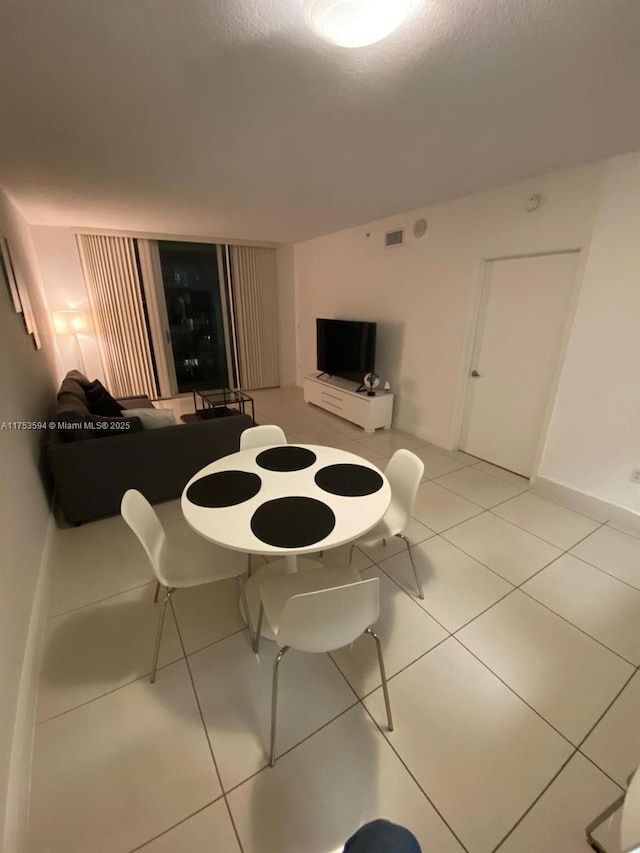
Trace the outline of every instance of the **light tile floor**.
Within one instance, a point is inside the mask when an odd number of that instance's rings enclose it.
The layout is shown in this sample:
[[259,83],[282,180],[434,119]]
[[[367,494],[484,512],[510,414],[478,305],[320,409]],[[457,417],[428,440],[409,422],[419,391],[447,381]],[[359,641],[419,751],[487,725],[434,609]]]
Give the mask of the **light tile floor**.
[[[255,393],[257,421],[279,423],[293,442],[319,442],[344,447],[384,467],[394,450],[405,445],[424,459],[425,473],[408,533],[425,592],[424,602],[415,598],[408,557],[400,542],[362,546],[353,561],[364,576],[381,579],[381,616],[378,626],[385,652],[396,730],[387,732],[374,646],[367,636],[328,657],[290,653],[281,674],[279,760],[274,770],[267,767],[270,678],[275,645],[264,641],[258,657],[251,652],[237,606],[237,587],[233,581],[176,593],[163,644],[157,683],[147,682],[155,622],[152,576],[141,549],[119,517],[57,531],[54,546],[49,617],[40,688],[31,805],[30,853],[339,853],[345,839],[366,821],[380,815],[411,827],[426,853],[588,853],[583,827],[617,796],[640,759],[640,539],[532,494],[525,479],[458,452],[451,453],[396,431],[368,436],[351,424],[303,403],[300,390],[285,389]],[[157,507],[171,534],[179,535],[183,522],[177,500]],[[179,415],[192,410],[191,397],[169,402]]]

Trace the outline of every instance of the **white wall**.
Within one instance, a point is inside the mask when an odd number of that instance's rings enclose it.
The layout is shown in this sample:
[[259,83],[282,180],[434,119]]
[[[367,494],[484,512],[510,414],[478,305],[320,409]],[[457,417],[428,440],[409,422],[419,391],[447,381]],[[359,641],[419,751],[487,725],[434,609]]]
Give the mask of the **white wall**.
[[[51,226],[33,226],[31,230],[45,291],[48,307],[51,312],[72,309],[84,310],[90,318],[89,304],[74,233],[69,229]],[[78,335],[78,343],[85,368],[84,373],[91,379],[97,378],[105,382],[100,356],[93,332],[90,328],[87,334]],[[60,379],[70,369],[82,369],[78,358],[74,336],[56,336],[55,341],[60,357]]]
[[539,472],[542,477],[640,514],[640,486],[629,482],[632,468],[640,465],[640,154],[611,159],[606,165],[600,207],[587,260],[580,299],[546,445]]
[[[16,849],[16,833],[24,816],[26,788],[30,738],[35,710],[29,691],[30,665],[23,667],[29,643],[29,631],[41,574],[43,551],[51,517],[40,473],[42,432],[28,430],[17,431],[2,429],[0,433],[0,540],[2,547],[0,566],[0,744],[0,801],[3,805],[0,830],[0,847],[8,853]],[[35,351],[3,286],[0,293],[0,422],[44,420],[54,402],[55,354],[48,317],[43,304],[38,267],[28,226],[6,195],[0,189],[0,233],[9,238],[17,274],[28,289],[43,344],[41,351]]]
[[[473,332],[483,259],[588,247],[596,214],[603,164],[594,164],[541,177],[447,203],[396,216],[295,245],[296,300],[299,342],[299,383],[303,374],[315,370],[315,317],[325,317],[378,321],[377,372],[390,382],[397,395],[394,424],[439,445],[452,448],[457,440],[461,398],[466,380],[467,358]],[[407,245],[385,250],[384,232],[397,227],[406,227]],[[544,202],[537,212],[527,213],[523,206],[532,193],[542,194]],[[423,238],[414,238],[411,231],[415,219],[425,216],[429,229]]]

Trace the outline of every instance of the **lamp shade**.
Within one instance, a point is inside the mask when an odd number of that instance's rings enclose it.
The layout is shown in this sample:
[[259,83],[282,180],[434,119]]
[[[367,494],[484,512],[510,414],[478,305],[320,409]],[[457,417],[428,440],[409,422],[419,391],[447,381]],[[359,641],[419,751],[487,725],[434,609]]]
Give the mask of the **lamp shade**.
[[305,18],[309,26],[320,36],[326,40],[339,46],[355,48],[372,44],[381,40],[397,29],[404,20],[413,0],[303,0]]
[[624,801],[621,822],[621,845],[623,853],[640,853],[640,768],[635,772],[628,789]]
[[86,331],[88,327],[87,317],[85,312],[81,310],[62,310],[53,312],[52,317],[54,327],[56,334],[60,335],[71,334],[71,335],[80,334]]

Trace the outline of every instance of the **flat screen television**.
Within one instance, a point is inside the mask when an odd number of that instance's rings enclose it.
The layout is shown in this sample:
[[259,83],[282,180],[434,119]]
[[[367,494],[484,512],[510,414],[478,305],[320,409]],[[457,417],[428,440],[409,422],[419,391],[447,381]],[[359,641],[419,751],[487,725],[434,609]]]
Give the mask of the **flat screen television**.
[[323,373],[333,376],[337,376],[361,382],[366,374],[374,371],[375,363],[376,323],[327,319],[318,318],[316,322],[317,332],[317,369]]

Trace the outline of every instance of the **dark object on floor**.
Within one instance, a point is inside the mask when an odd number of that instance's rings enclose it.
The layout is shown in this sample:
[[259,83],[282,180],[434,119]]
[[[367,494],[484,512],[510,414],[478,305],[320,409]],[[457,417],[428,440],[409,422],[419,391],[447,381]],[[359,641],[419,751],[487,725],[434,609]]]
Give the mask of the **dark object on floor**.
[[383,819],[378,819],[364,825],[346,842],[343,853],[422,853],[417,840],[411,832],[403,827]]
[[[46,457],[55,485],[58,505],[68,523],[82,522],[118,513],[123,495],[130,487],[141,491],[152,503],[178,498],[189,479],[207,464],[221,457],[238,451],[241,432],[254,424],[248,415],[237,414],[236,416],[145,430],[121,430],[105,437],[103,429],[94,431],[102,437],[92,438],[93,429],[85,440],[64,441],[57,427],[49,431],[46,452]],[[89,422],[88,402],[84,393],[82,382],[89,384],[87,378],[75,371],[66,377],[58,395],[58,410],[51,420],[66,422],[73,408],[79,423]],[[142,408],[155,408],[146,396],[118,400],[123,409]]]

